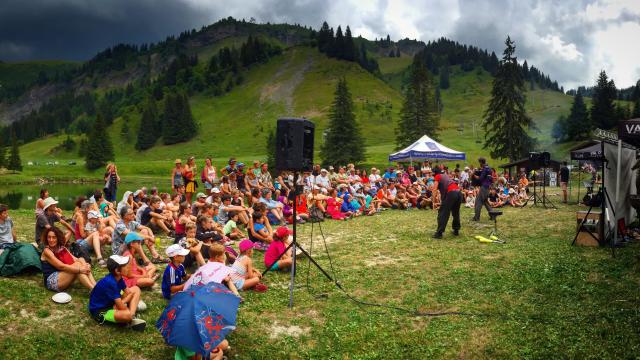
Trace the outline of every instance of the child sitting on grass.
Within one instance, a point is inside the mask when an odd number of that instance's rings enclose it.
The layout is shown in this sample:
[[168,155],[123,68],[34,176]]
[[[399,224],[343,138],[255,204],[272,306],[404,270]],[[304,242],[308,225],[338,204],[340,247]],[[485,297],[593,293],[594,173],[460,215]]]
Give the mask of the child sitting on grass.
[[130,258],[130,265],[123,269],[122,276],[128,288],[129,287],[137,286],[141,288],[148,287],[152,287],[159,276],[156,272],[157,270],[155,266],[151,263],[144,267],[139,267],[133,254],[141,252],[141,242],[145,239],[136,232],[129,232],[125,238],[125,243],[126,249],[122,255],[126,257]]
[[288,237],[292,234],[291,230],[284,226],[281,226],[274,232],[273,241],[265,253],[264,260],[265,266],[272,270],[288,270],[293,264],[291,249],[285,252],[286,248],[288,245]]
[[234,240],[244,238],[246,237],[244,233],[237,227],[237,223],[239,215],[237,211],[231,211],[227,214],[229,219],[225,225],[223,229],[224,231],[224,235]]
[[117,255],[111,255],[107,261],[107,267],[109,274],[97,282],[90,295],[88,309],[93,319],[103,325],[105,322],[127,324],[132,330],[143,331],[146,326],[146,321],[134,317],[137,311],[144,311],[146,305],[140,300],[141,292],[140,288],[136,286],[127,287],[121,274],[130,266],[131,258]]
[[231,267],[233,271],[231,274],[231,279],[238,290],[247,290],[252,288],[258,292],[263,292],[267,290],[267,286],[259,282],[262,276],[262,274],[253,267],[253,262],[251,257],[253,253],[253,249],[255,245],[251,240],[245,239],[239,243],[240,254]]
[[188,250],[177,244],[173,244],[166,249],[166,254],[172,260],[167,266],[164,272],[162,280],[162,293],[164,298],[168,300],[176,293],[183,290],[184,286],[184,281],[188,280],[189,277],[186,273],[183,263],[186,255],[190,253]]
[[231,280],[230,274],[233,270],[225,265],[225,246],[214,242],[209,248],[209,261],[198,269],[186,282],[184,286],[184,291],[188,290],[193,285],[202,285],[211,282],[216,282],[226,286],[236,295],[240,297],[237,289]]

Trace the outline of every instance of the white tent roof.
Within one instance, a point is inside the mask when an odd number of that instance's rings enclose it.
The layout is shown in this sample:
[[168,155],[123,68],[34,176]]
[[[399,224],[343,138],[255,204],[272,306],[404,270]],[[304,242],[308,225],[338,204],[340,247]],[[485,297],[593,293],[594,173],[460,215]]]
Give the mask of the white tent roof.
[[389,154],[389,162],[400,161],[420,161],[430,159],[457,160],[465,160],[466,156],[464,152],[460,152],[449,148],[437,142],[424,134],[421,138],[406,148],[395,153]]

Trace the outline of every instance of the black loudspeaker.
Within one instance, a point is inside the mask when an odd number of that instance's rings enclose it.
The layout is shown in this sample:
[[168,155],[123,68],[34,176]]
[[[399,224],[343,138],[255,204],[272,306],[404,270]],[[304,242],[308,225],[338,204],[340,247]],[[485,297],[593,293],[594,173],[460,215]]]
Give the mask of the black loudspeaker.
[[315,125],[312,122],[305,119],[289,118],[283,118],[277,120],[276,141],[276,161],[275,168],[280,171],[284,170],[303,171],[311,171],[313,166],[314,138]]
[[544,167],[549,167],[551,164],[550,159],[551,161],[550,154],[550,153],[545,151],[541,153],[541,165]]

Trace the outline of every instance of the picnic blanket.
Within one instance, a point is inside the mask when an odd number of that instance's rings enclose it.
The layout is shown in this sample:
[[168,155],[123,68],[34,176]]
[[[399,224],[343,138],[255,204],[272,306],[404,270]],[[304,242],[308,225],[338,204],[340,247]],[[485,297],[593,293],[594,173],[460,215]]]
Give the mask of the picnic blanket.
[[33,245],[24,243],[14,243],[5,248],[0,255],[0,276],[12,276],[29,269],[34,270],[41,271],[41,265],[40,256]]

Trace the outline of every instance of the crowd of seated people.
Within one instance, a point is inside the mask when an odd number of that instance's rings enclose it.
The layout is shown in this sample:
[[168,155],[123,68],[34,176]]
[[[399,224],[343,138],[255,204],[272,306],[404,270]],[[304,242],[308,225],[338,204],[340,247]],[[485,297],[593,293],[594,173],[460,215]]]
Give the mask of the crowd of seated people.
[[[163,192],[145,187],[124,193],[118,202],[116,191],[120,179],[111,163],[104,177],[111,180],[107,199],[99,189],[90,198],[78,197],[75,208],[70,217],[66,217],[53,198],[43,189],[36,203],[35,240],[40,250],[44,286],[53,291],[62,291],[77,281],[92,291],[89,309],[92,317],[101,322],[123,322],[135,329],[145,328],[135,313],[141,309],[141,289],[153,287],[161,276],[163,297],[169,299],[177,292],[183,290],[190,275],[212,262],[229,268],[229,276],[224,282],[237,294],[245,290],[267,291],[252,259],[255,250],[264,252],[264,266],[274,270],[287,270],[292,265],[291,254],[285,250],[289,242],[290,230],[285,226],[292,223],[295,209],[297,223],[330,219],[342,221],[363,216],[373,216],[387,209],[439,209],[442,199],[434,183],[434,168],[438,166],[459,184],[467,207],[473,208],[479,185],[474,182],[475,169],[471,167],[449,169],[441,164],[425,162],[416,166],[396,166],[381,170],[374,167],[367,171],[350,165],[324,168],[317,165],[295,177],[292,172],[284,171],[272,177],[267,164],[255,161],[250,169],[233,158],[219,171],[208,158],[200,172],[192,156],[184,167],[178,159],[171,173],[171,191]],[[513,206],[522,207],[527,198],[528,179],[524,175],[514,184],[510,183],[508,173],[498,177],[494,170],[489,202],[491,207]],[[93,278],[92,265],[109,268],[109,275],[98,282]],[[160,235],[172,243],[161,256]],[[197,193],[199,184],[204,189]]]

